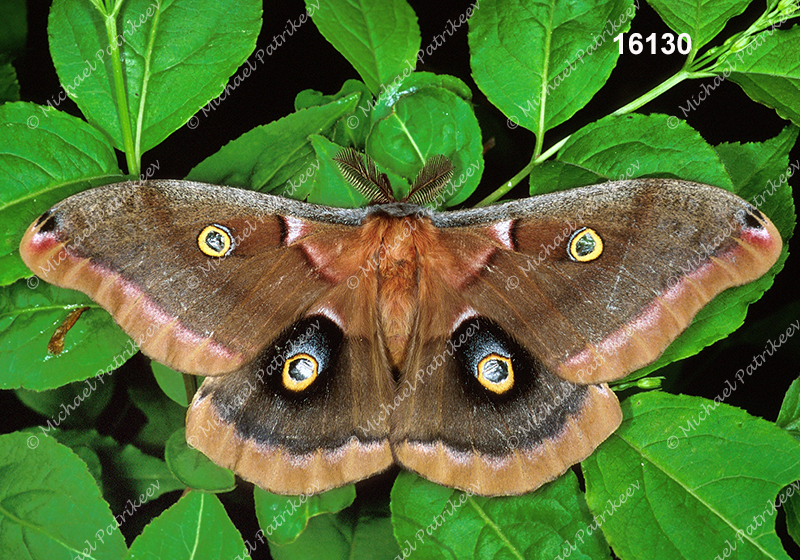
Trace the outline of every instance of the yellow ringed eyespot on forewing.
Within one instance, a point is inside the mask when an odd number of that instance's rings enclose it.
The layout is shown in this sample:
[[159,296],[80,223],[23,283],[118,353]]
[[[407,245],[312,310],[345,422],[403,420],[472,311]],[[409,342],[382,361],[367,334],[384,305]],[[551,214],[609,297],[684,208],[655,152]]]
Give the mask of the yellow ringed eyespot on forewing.
[[217,224],[205,226],[198,236],[197,241],[199,249],[205,254],[211,257],[222,257],[228,255],[233,248],[233,238],[229,230],[224,226]]
[[603,253],[603,241],[599,234],[594,230],[586,226],[575,231],[570,238],[567,251],[570,258],[575,261],[582,262],[589,262],[598,258]]

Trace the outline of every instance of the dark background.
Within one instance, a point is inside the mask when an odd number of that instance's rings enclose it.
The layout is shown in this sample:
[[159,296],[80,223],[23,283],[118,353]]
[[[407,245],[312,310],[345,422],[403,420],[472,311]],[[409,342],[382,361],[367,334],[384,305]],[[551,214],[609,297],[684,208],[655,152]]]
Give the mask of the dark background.
[[[183,178],[192,167],[253,127],[278,119],[293,111],[295,94],[309,87],[333,95],[346,79],[359,77],[349,64],[318,32],[312,21],[307,21],[214,110],[205,115],[198,114],[199,126],[193,130],[185,126],[144,156],[142,170],[157,161],[160,167],[155,178]],[[798,261],[792,255],[772,287],[760,301],[750,307],[745,328],[696,356],[669,367],[668,390],[714,398],[739,369],[751,363],[754,354],[763,352],[768,339],[776,340],[792,321],[800,318],[800,300],[797,295]],[[505,117],[490,104],[471,80],[466,25],[416,69],[459,76],[471,88],[485,142],[493,136],[496,146],[486,154],[486,168],[479,190],[466,205],[474,204],[516,173],[529,162],[536,138],[524,128],[508,129]],[[685,118],[712,146],[722,142],[760,142],[774,137],[788,124],[769,108],[753,102],[735,83],[726,80],[695,110]],[[545,148],[585,125],[616,110],[654,87],[680,68],[685,58],[680,55],[627,54],[627,48],[605,86],[581,112],[546,135]],[[726,402],[774,422],[788,386],[800,373],[800,336],[796,336],[771,357]],[[50,2],[28,1],[28,49],[15,61],[23,100],[44,104],[61,90],[48,50],[46,27]],[[473,3],[468,1],[411,2],[419,18],[423,48],[447,28],[447,18],[455,20]],[[296,21],[305,8],[301,1],[265,2],[262,31],[257,46],[266,48],[286,27],[288,19]],[[662,113],[684,118],[679,107],[701,92],[701,83],[713,83],[713,79],[685,81],[641,109],[640,113]],[[247,514],[253,507],[246,504],[236,505],[243,495],[223,498],[243,537],[251,541],[258,528]],[[642,3],[630,32],[661,34],[670,31],[650,6]],[[42,423],[42,418],[20,405],[10,392],[3,392],[0,404],[13,413],[13,429]],[[723,38],[745,28],[763,12],[764,2],[755,2],[743,15],[733,19],[722,33]],[[387,494],[392,477],[379,477],[378,482],[368,482],[379,495]],[[527,180],[523,180],[506,198],[527,197]],[[786,536],[782,511],[778,523],[785,545],[795,547]],[[77,107],[69,100],[58,108],[80,116]],[[125,368],[146,368],[146,360],[134,359]],[[122,529],[129,541],[138,531],[131,525]],[[150,506],[164,508],[164,500],[176,500],[166,495]],[[789,156],[792,163],[800,158],[797,145]],[[766,319],[779,310],[786,311],[780,319]],[[267,548],[260,545],[253,558],[260,558]],[[796,252],[797,237],[790,242],[790,253]],[[147,518],[147,508],[136,517]],[[789,183],[798,186],[797,175]],[[135,427],[135,420],[124,424]]]

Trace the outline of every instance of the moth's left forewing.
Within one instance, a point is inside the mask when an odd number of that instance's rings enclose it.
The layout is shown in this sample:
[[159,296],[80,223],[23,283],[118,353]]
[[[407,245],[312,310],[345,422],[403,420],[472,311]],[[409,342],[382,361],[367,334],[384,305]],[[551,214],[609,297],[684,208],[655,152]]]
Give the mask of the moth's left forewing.
[[[494,319],[527,346],[554,374],[576,383],[594,383],[615,380],[655,360],[688,325],[699,310],[724,289],[752,281],[767,272],[779,256],[782,244],[779,233],[766,216],[737,196],[716,187],[672,180],[646,179],[603,184],[546,195],[487,209],[466,211],[444,219],[464,228],[493,242],[495,247],[485,269],[465,290],[465,297],[478,312]],[[571,252],[583,253],[587,258],[579,261]]]
[[[153,181],[110,185],[79,193],[57,204],[29,227],[20,245],[21,256],[31,270],[50,283],[82,291],[98,302],[150,357],[184,373],[218,375],[237,370],[255,358],[267,342],[277,336],[285,323],[292,323],[305,313],[308,305],[349,275],[332,265],[359,238],[356,226],[341,219],[358,212],[315,211],[316,207],[251,191],[184,181]],[[219,253],[201,245],[207,238],[221,242]]]

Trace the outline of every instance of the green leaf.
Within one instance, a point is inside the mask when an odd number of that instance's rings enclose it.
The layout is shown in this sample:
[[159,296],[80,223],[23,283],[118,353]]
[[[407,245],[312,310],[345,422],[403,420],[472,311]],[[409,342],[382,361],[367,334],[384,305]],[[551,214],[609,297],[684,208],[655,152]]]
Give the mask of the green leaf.
[[106,136],[81,120],[61,112],[27,103],[6,103],[0,107],[0,126],[4,132],[0,136],[0,256],[17,252],[23,233],[37,217],[54,204],[70,195],[90,187],[111,182],[123,177],[117,166],[116,155]]
[[572,135],[558,154],[558,161],[573,164],[602,176],[615,179],[645,176],[652,177],[669,177],[709,184],[732,190],[733,186],[730,178],[716,151],[692,128],[682,121],[674,128],[666,127],[664,115],[653,114],[649,115],[630,114],[622,116],[609,116],[584,127]]
[[[14,58],[25,48],[28,26],[26,4],[26,0],[6,0],[0,4],[0,58],[5,54],[9,60]],[[0,102],[2,102],[2,94],[0,94]]]
[[787,197],[779,195],[785,202],[778,208],[773,207],[768,211],[764,205],[779,189],[790,190],[787,178],[800,170],[800,162],[789,162],[789,153],[795,144],[800,130],[794,126],[787,126],[778,136],[761,143],[724,143],[714,147],[737,188],[737,194],[765,212],[769,212],[770,217],[783,236],[787,240],[792,236],[795,225],[795,216],[791,202],[791,196]]
[[[33,278],[0,289],[0,363],[5,364],[4,374],[0,380],[0,388],[6,389],[22,387],[39,391],[59,387],[70,382],[99,377],[89,382],[94,385],[101,383],[137,351],[133,341],[116,326],[108,313],[82,293],[58,288]],[[88,307],[65,336],[63,351],[57,355],[48,354],[47,347],[50,337],[73,309]]]
[[363,82],[351,79],[346,81],[339,92],[333,95],[324,95],[320,92],[313,90],[303,90],[295,98],[295,111],[307,108],[321,106],[349,96],[354,93],[361,95],[352,115],[342,116],[336,123],[330,137],[333,142],[343,146],[351,146],[362,149],[371,126],[368,118],[359,118],[359,112],[367,115],[372,105],[372,95],[367,87]]
[[551,559],[559,555],[577,553],[572,558],[592,559],[609,558],[608,548],[600,532],[596,530],[585,539],[586,527],[593,522],[578,487],[577,479],[572,471],[534,492],[522,496],[487,498],[437,485],[404,470],[398,476],[392,491],[391,507],[395,535],[403,550],[419,558],[504,558]]
[[172,434],[166,443],[165,454],[166,462],[170,470],[178,480],[182,481],[189,488],[211,492],[226,492],[232,490],[235,486],[235,477],[233,472],[228,469],[218,466],[196,449],[186,444],[185,429],[181,428]]
[[511,123],[524,126],[540,137],[548,130],[568,119],[584,106],[605,83],[619,58],[618,45],[612,41],[614,37],[629,30],[636,10],[631,0],[590,0],[577,3],[552,0],[535,3],[523,1],[482,0],[470,21],[469,41],[473,76],[477,85],[492,103],[506,115]]
[[270,553],[275,560],[301,560],[323,558],[327,560],[347,560],[364,558],[389,559],[395,558],[400,552],[393,536],[388,510],[385,504],[360,506],[357,501],[355,505],[335,515],[319,515],[309,520],[308,527],[294,542],[284,545],[270,543]]
[[320,494],[313,494],[314,488],[309,488],[309,494],[304,494],[297,496],[276,495],[255,486],[254,493],[256,514],[261,528],[271,543],[282,545],[294,542],[306,528],[310,519],[321,514],[335,513],[351,505],[356,497],[355,486],[351,484],[346,486],[328,491]]
[[110,377],[101,383],[96,379],[87,379],[82,382],[71,383],[54,389],[39,392],[25,389],[15,389],[16,396],[28,407],[44,417],[52,419],[55,424],[63,428],[79,425],[93,424],[109,402],[114,388],[114,378]]
[[[32,273],[23,262],[20,256],[19,250],[14,250],[10,253],[0,257],[0,287],[12,284],[18,280],[30,276]],[[38,280],[34,280],[28,279],[32,282],[37,282]]]
[[543,194],[577,187],[597,184],[614,178],[602,175],[597,172],[569,162],[555,161],[547,161],[533,169],[529,178],[530,185],[529,189],[531,195]]
[[453,76],[445,75],[439,75],[428,72],[413,72],[400,81],[393,81],[374,102],[370,102],[366,109],[358,109],[362,112],[361,119],[368,117],[373,124],[389,116],[398,100],[419,90],[428,87],[447,90],[467,102],[471,102],[472,94],[468,86],[461,80]]
[[[455,167],[454,177],[435,203],[433,207],[452,206],[464,202],[478,185],[483,169],[483,151],[480,129],[471,106],[461,98],[447,89],[431,87],[425,87],[411,94],[400,97],[389,115],[375,123],[367,141],[367,153],[383,168],[402,177],[411,182],[425,163],[433,156],[439,154],[447,156]],[[399,195],[406,196],[407,189]],[[399,185],[392,185],[397,189]]]
[[787,530],[789,534],[796,543],[800,546],[800,494],[795,494],[788,499],[784,505],[786,518]]
[[137,448],[129,444],[121,444],[109,436],[102,436],[95,430],[66,430],[54,429],[46,433],[60,443],[69,447],[83,458],[86,451],[90,452],[103,462],[99,472],[93,474],[106,499],[111,505],[113,511],[121,512],[135,510],[132,506],[153,500],[168,492],[184,489],[184,485],[173,477],[165,461],[145,454]]
[[164,447],[171,434],[185,426],[186,408],[176,403],[170,399],[153,383],[145,386],[128,387],[128,394],[133,402],[147,417],[147,423],[138,434],[135,441],[136,445],[156,454]]
[[[712,371],[729,358],[732,349],[736,348],[749,347],[753,353],[753,360],[749,369],[746,365],[742,370],[741,376],[748,372],[752,374],[758,366],[757,355],[761,356],[761,364],[771,359],[771,354],[780,348],[782,354],[800,354],[800,337],[792,337],[787,341],[787,335],[794,335],[795,328],[790,324],[800,316],[800,299],[777,309],[773,312],[756,321],[750,320],[746,324],[724,339],[705,349],[691,366],[693,371],[683,371],[687,375],[692,375],[696,372]],[[678,376],[672,375],[666,368],[658,372],[665,374],[669,378]],[[676,369],[682,370],[682,364],[675,362]],[[779,343],[782,334],[786,345]]]
[[[621,427],[582,464],[586,480],[588,506],[597,515],[606,512],[601,529],[620,558],[659,559],[728,557],[734,544],[738,558],[789,558],[775,532],[775,509],[771,506],[782,488],[795,480],[800,469],[800,444],[773,424],[748,415],[739,409],[700,398],[652,392],[635,395],[622,403],[624,417]],[[642,487],[631,496],[622,493],[634,483]]]
[[307,202],[342,208],[356,208],[367,205],[370,201],[354,188],[350,184],[343,176],[337,164],[332,158],[342,151],[343,147],[320,136],[314,135],[310,137],[319,166],[319,171],[313,174],[310,184],[310,189],[307,195]]
[[[728,338],[715,346],[721,346],[726,352],[730,351],[730,347],[726,347],[730,340],[732,344],[744,344],[757,348],[762,346],[767,347],[768,343],[763,342],[773,338],[777,340],[783,334],[787,332],[789,326],[800,317],[800,298],[777,308],[758,320],[752,320],[736,332],[736,336],[739,340]],[[791,352],[800,351],[800,337],[790,341],[789,347]],[[793,328],[789,332],[789,336],[793,335]],[[718,361],[722,356],[717,356]],[[786,335],[783,342],[786,342]],[[791,347],[797,345],[795,349]]]
[[134,541],[126,558],[128,560],[148,559],[193,560],[215,560],[240,556],[245,548],[244,541],[228,516],[222,504],[215,495],[192,491],[184,496],[175,504],[152,521]]
[[105,475],[106,485],[114,484],[115,499],[112,503],[121,503],[122,497],[131,498],[138,498],[139,503],[143,502],[145,494],[150,499],[155,499],[166,493],[184,489],[184,485],[172,475],[165,461],[146,454],[131,444],[112,446],[106,443],[107,447],[98,445],[98,455],[103,458],[105,466],[110,472]]
[[[98,454],[90,447],[84,445],[68,446],[86,463],[88,470],[94,479],[99,489],[104,492],[102,477],[103,473],[101,462]],[[66,445],[59,437],[62,433],[70,433],[79,431],[77,430],[71,430],[67,432],[62,432],[59,428],[40,426],[26,428],[21,431],[24,433],[29,434],[26,442],[30,449],[34,449],[38,446],[42,437],[50,436],[59,443]],[[108,497],[104,493],[103,496],[108,502]]]
[[[19,85],[15,68],[11,63],[0,63],[0,100],[0,104],[19,100]],[[0,56],[0,62],[2,61],[2,56]]]
[[362,149],[373,124],[389,115],[398,99],[404,95],[410,94],[424,87],[444,88],[454,93],[466,101],[471,101],[471,90],[460,80],[452,76],[435,74],[424,72],[408,72],[387,85],[379,97],[375,100],[364,83],[356,80],[347,80],[340,91],[336,95],[325,96],[320,92],[313,90],[304,90],[295,98],[295,109],[299,110],[305,108],[319,106],[355,93],[361,94],[358,104],[351,115],[339,119],[329,139],[342,146],[351,146]]
[[312,89],[301,90],[295,97],[294,106],[295,111],[322,106],[357,93],[362,95],[362,101],[364,96],[371,96],[368,89],[364,83],[358,80],[352,79],[348,79],[344,83],[338,93],[330,95],[325,95],[320,91]]
[[[155,361],[151,361],[151,368],[155,378],[159,386],[166,395],[175,402],[183,407],[187,407],[189,403],[187,396],[186,388],[183,377],[183,374]],[[205,377],[197,376],[196,381],[198,387]]]
[[687,33],[691,39],[692,52],[696,52],[719,33],[730,19],[742,13],[750,3],[750,0],[691,0],[683,2],[669,2],[665,0],[652,0],[647,3],[652,6],[664,21],[676,34]]
[[777,426],[788,431],[796,439],[800,440],[800,378],[793,381],[784,397],[778,417],[775,422]]
[[[123,3],[115,19],[116,32],[110,40],[105,17],[98,9],[99,5],[83,0],[55,0],[51,9],[48,28],[51,54],[60,81],[69,97],[76,103],[88,120],[110,136],[116,148],[125,151],[124,131],[128,129],[137,162],[144,152],[155,146],[185,123],[200,108],[224,91],[228,79],[253,51],[261,24],[261,1],[245,0],[229,4],[221,4],[213,0],[131,0]],[[130,122],[128,127],[120,127],[121,116],[112,60],[118,46],[121,59],[124,84]]]
[[103,501],[98,488],[88,471],[85,463],[70,450],[49,438],[42,438],[35,450],[29,447],[30,436],[26,433],[0,434],[0,471],[4,472],[0,485],[0,548],[5,557],[50,560],[69,560],[84,555],[99,560],[116,560],[122,558],[126,550],[124,539],[107,504]]
[[307,9],[320,32],[353,66],[374,95],[378,95],[382,85],[386,85],[407,68],[413,71],[421,41],[420,31],[414,11],[405,0],[393,0],[365,3],[342,0],[306,0]]
[[358,103],[359,95],[353,94],[323,106],[313,107],[295,112],[279,120],[253,129],[234,140],[192,169],[186,178],[190,180],[243,187],[285,196],[293,196],[298,189],[309,188],[311,183],[298,181],[300,175],[307,176],[313,172],[316,160],[309,136],[313,134],[326,134],[341,117],[352,113]]
[[751,99],[774,109],[782,117],[791,121],[800,127],[800,27],[795,26],[787,31],[772,29],[753,36],[747,47],[727,59],[734,70],[730,75],[730,79],[739,85]]

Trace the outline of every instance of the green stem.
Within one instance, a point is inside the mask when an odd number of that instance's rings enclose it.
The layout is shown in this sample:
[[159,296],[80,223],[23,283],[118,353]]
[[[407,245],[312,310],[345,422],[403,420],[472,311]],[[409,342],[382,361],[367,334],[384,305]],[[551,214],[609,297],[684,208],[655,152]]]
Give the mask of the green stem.
[[[696,52],[691,53],[682,70],[638,98],[612,113],[615,116],[628,114],[645,105],[684,80],[717,76],[725,60],[731,53],[737,42],[765,29],[776,19],[787,19],[798,11],[796,4],[779,10],[764,14],[746,30],[729,39],[724,44],[710,50],[698,59],[694,59]],[[533,168],[549,158],[565,144],[570,136],[565,137],[545,152],[539,155],[543,146],[543,126],[539,126],[533,158],[523,169],[476,205],[478,207],[485,206],[496,201],[505,195],[523,179],[530,174]],[[544,106],[539,116],[543,119]]]
[[103,14],[107,35],[108,43],[112,50],[112,68],[116,98],[120,122],[124,150],[129,174],[138,176],[140,172],[139,155],[135,150],[131,126],[127,95],[125,87],[119,47],[117,45],[117,39],[118,35],[116,21],[121,2],[117,2],[112,12]]
[[491,204],[506,194],[512,189],[526,176],[530,173],[535,165],[536,165],[535,160],[533,160],[513,177],[498,188],[485,198],[475,205],[477,208]]
[[534,159],[512,178],[488,196],[474,206],[479,207],[489,205],[506,194],[520,182],[526,176],[530,173],[535,166],[540,164],[548,159],[558,151],[568,140],[570,136],[567,136],[551,147],[546,151]]
[[685,70],[681,70],[654,88],[638,98],[612,113],[612,115],[618,116],[630,113],[646,104],[686,79],[693,75]]
[[182,377],[187,398],[187,402],[191,404],[192,401],[197,390],[197,378],[193,375],[183,373]]
[[[535,166],[540,164],[552,156],[566,143],[571,136],[567,136],[540,155],[536,157],[518,173],[485,198],[475,205],[477,207],[486,206],[496,201],[506,194],[531,172]],[[632,112],[646,104],[681,82],[689,78],[703,77],[704,73],[693,73],[686,70],[682,70],[677,73],[643,95],[611,114],[618,116]],[[540,148],[537,134],[537,153]]]

